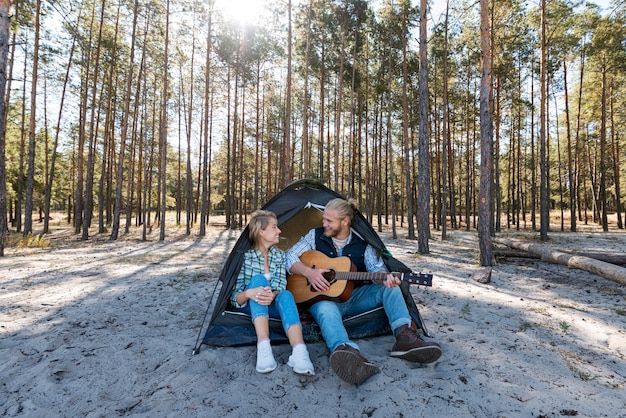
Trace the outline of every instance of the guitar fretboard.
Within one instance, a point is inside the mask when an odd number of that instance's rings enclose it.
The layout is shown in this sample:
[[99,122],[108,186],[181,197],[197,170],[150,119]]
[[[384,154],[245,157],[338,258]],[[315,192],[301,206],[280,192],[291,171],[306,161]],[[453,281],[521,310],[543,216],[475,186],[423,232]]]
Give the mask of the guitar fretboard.
[[[379,280],[385,280],[388,273],[382,272],[378,273],[368,272],[334,272],[334,278],[337,280],[352,280],[356,281]],[[400,273],[389,273],[394,275],[396,277],[402,278]]]

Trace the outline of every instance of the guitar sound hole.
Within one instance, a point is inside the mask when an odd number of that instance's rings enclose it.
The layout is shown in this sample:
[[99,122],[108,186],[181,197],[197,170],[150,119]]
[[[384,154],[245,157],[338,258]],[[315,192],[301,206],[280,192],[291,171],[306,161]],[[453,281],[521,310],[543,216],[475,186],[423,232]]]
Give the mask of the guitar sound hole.
[[326,279],[331,285],[336,282],[336,271],[332,269],[329,269],[331,270],[323,274]]

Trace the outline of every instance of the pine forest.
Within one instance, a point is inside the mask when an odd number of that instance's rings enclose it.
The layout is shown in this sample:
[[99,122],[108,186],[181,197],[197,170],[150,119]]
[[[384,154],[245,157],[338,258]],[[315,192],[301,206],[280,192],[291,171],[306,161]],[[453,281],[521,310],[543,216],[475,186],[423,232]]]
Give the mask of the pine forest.
[[[165,220],[185,228],[187,234],[203,237],[212,217],[219,217],[228,229],[246,226],[248,215],[294,179],[312,178],[355,200],[371,224],[407,227],[409,238],[419,240],[426,230],[480,230],[481,208],[487,218],[483,225],[488,236],[504,230],[540,231],[544,238],[549,230],[578,231],[585,225],[595,225],[605,231],[625,229],[626,137],[626,0],[609,0],[601,6],[592,1],[564,0],[412,0],[242,0],[1,0],[0,9],[0,90],[5,98],[0,106],[0,249],[9,235],[48,234],[51,220],[61,215],[78,239],[87,240],[97,233],[115,241],[132,228],[166,237]],[[420,244],[420,252],[427,252],[427,242]]]

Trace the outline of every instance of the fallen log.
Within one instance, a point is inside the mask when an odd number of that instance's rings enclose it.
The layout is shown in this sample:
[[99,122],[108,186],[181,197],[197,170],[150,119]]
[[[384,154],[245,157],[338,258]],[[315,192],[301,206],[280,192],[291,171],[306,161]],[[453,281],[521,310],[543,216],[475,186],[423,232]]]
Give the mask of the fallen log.
[[[626,264],[626,254],[587,252],[576,252],[567,254],[586,257],[616,265],[624,267]],[[510,248],[496,248],[494,251],[494,255],[496,259],[501,258],[521,258],[540,259],[542,256],[527,251]]]
[[542,261],[547,261],[552,263],[564,265],[570,268],[583,270],[616,282],[621,284],[626,285],[626,268],[621,267],[602,261],[588,257],[569,254],[550,249],[540,244],[515,241],[510,239],[502,238],[494,238],[493,242],[505,245],[512,248],[529,252],[540,256]]
[[599,253],[593,252],[588,253],[586,252],[577,252],[572,255],[587,257],[613,264],[622,266],[626,266],[626,255],[622,254]]
[[494,249],[493,254],[496,259],[501,258],[523,258],[540,259],[540,255],[534,254],[526,251],[513,249],[509,249],[497,248],[499,249]]

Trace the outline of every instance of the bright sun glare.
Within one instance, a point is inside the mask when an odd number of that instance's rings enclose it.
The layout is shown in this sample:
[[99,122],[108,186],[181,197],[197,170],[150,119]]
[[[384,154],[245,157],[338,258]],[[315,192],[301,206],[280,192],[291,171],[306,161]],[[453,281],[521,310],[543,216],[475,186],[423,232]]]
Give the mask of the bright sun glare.
[[265,5],[265,0],[216,0],[215,4],[215,8],[231,19],[244,23],[254,23],[259,22]]

